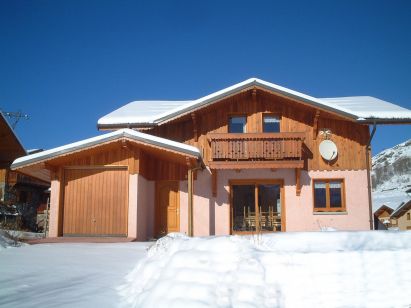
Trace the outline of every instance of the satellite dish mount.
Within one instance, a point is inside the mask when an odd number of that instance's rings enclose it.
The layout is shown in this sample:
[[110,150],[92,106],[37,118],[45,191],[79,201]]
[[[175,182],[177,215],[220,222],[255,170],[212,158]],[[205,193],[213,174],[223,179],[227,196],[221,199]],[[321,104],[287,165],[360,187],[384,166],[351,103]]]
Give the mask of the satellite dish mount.
[[336,159],[338,154],[338,150],[336,144],[332,141],[330,139],[332,133],[330,129],[324,128],[319,133],[319,135],[323,137],[324,140],[320,143],[319,148],[319,150],[321,157],[329,163],[335,159]]

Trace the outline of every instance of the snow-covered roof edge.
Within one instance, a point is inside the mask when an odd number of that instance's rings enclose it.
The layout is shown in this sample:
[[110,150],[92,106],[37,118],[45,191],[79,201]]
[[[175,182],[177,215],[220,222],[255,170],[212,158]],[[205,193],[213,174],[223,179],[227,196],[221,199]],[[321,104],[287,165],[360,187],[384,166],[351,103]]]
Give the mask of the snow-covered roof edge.
[[17,141],[25,153],[27,154],[27,152],[24,146],[23,145],[23,144],[17,135],[14,131],[14,130],[9,123],[3,114],[3,113],[0,109],[0,115],[3,119],[4,121],[7,125]]
[[130,117],[122,119],[118,117],[111,117],[113,112],[99,119],[97,125],[98,129],[111,128],[115,128],[127,126],[132,127],[148,127],[163,124],[177,118],[188,114],[241,91],[247,89],[254,87],[259,87],[282,95],[291,98],[304,102],[312,106],[329,111],[362,123],[373,123],[374,121],[380,123],[411,123],[411,116],[395,118],[391,117],[362,117],[362,114],[358,114],[352,110],[328,101],[332,98],[327,99],[317,98],[256,78],[251,78],[200,98],[186,103],[166,111],[146,117],[138,117],[139,121],[131,122]]
[[409,208],[411,205],[411,199],[410,199],[406,202],[405,202],[398,207],[391,215],[392,218],[394,218],[398,216],[398,215],[402,213],[401,212],[407,208]]
[[51,149],[30,155],[25,156],[18,158],[12,163],[11,168],[13,170],[18,168],[65,154],[85,148],[125,137],[133,140],[142,142],[151,145],[169,149],[182,153],[201,158],[201,153],[197,148],[186,144],[173,141],[168,139],[162,138],[128,129],[121,129],[119,130],[102,135],[90,138]]
[[166,115],[164,115],[156,120],[156,123],[163,123],[172,120],[176,117],[185,115],[200,108],[204,107],[217,101],[243,90],[254,87],[258,87],[278,93],[291,98],[297,99],[318,107],[328,109],[333,112],[337,112],[342,115],[356,120],[357,116],[351,113],[348,109],[338,108],[338,109],[331,105],[323,102],[319,99],[272,83],[256,78],[251,78],[244,81],[198,99],[191,103],[172,110]]

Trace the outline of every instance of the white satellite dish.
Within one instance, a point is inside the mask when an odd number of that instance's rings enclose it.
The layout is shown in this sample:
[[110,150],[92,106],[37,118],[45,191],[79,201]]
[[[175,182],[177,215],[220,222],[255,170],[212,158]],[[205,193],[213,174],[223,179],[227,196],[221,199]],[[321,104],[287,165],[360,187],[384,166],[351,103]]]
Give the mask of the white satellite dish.
[[337,147],[335,143],[333,141],[329,140],[325,140],[320,143],[319,148],[320,153],[324,160],[331,161],[333,160],[337,157],[338,153]]

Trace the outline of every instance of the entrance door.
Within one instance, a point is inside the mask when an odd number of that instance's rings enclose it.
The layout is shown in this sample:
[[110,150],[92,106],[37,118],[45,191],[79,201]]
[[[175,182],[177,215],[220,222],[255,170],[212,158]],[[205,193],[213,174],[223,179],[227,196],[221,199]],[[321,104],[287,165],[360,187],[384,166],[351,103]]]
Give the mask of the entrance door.
[[179,181],[158,181],[156,184],[156,215],[155,213],[156,221],[156,236],[163,236],[171,232],[179,232],[180,228],[179,221],[180,223],[179,214]]
[[280,231],[284,231],[284,227],[282,199],[282,183],[278,181],[274,181],[268,181],[239,182],[231,181],[231,199],[232,233],[247,233],[259,231],[265,232]]

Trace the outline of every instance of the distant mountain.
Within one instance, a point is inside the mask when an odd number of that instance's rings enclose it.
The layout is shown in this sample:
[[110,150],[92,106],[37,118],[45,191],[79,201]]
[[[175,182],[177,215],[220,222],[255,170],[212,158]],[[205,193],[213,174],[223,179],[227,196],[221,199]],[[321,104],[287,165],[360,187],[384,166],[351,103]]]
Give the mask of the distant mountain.
[[373,157],[372,162],[372,170],[371,174],[373,191],[373,207],[374,211],[384,204],[394,209],[396,209],[402,202],[410,199],[410,195],[406,193],[409,192],[411,188],[411,139],[386,150],[385,150]]

